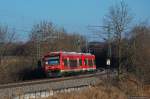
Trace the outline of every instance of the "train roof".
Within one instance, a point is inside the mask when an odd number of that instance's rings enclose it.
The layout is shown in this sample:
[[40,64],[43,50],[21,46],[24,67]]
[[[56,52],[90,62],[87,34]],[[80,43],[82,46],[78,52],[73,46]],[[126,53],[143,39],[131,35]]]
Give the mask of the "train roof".
[[45,56],[53,54],[57,54],[70,55],[94,55],[90,53],[84,53],[72,52],[59,51],[55,51],[57,52],[49,52],[45,54]]
[[56,52],[49,52],[52,53],[57,54],[58,52],[58,54],[62,53],[63,54],[68,54],[71,55],[69,54],[74,55],[72,54],[79,55],[83,54],[86,55],[93,55],[90,53],[85,53],[73,52],[67,52],[63,51],[60,51]]

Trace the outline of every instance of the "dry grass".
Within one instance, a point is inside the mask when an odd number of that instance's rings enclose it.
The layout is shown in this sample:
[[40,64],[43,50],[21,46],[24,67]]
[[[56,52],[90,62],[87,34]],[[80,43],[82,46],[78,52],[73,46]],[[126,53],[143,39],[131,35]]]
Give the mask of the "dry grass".
[[28,73],[25,72],[29,72],[29,70],[31,71],[33,67],[35,67],[37,66],[33,64],[31,57],[27,57],[15,56],[17,57],[13,56],[11,58],[11,56],[9,57],[5,57],[1,60],[0,69],[0,84],[10,83],[20,81],[22,81],[24,76]]
[[97,85],[86,90],[83,90],[78,92],[64,93],[58,94],[54,96],[46,98],[47,99],[128,99],[128,96],[150,96],[150,85],[142,86],[138,83],[140,82],[134,82],[130,80],[123,79],[120,81],[112,81],[111,84],[106,84],[106,82],[103,82]]
[[120,81],[116,83],[115,87],[116,87],[121,91],[127,95],[130,96],[150,96],[150,85],[145,85],[138,81],[134,78],[130,78],[126,79],[123,79]]
[[47,98],[48,99],[127,99],[126,95],[117,89],[118,88],[112,87],[108,90],[104,87],[103,86],[99,86],[97,87],[93,87],[89,89],[81,91],[82,92],[75,92],[69,93],[59,94],[55,96]]

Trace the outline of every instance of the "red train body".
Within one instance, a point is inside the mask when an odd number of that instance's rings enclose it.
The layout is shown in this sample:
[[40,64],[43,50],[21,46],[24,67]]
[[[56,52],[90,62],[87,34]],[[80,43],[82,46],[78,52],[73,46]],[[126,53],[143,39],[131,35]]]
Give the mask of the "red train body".
[[57,76],[61,76],[70,74],[75,73],[84,72],[88,72],[95,71],[96,69],[95,60],[95,56],[89,53],[84,53],[68,52],[63,52],[59,51],[61,52],[50,52],[45,55],[44,56],[42,59],[42,68],[45,74],[50,77]]

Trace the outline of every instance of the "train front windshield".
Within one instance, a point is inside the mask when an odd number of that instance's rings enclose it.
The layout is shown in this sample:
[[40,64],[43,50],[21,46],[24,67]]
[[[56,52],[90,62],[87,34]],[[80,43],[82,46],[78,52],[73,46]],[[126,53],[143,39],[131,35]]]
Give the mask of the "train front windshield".
[[46,64],[49,65],[59,65],[60,62],[59,57],[60,56],[52,56],[46,59]]

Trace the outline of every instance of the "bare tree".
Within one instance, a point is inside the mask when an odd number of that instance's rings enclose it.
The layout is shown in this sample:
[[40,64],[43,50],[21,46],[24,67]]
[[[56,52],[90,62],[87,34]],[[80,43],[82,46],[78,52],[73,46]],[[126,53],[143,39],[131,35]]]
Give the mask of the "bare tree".
[[[0,29],[0,83],[4,83],[14,81],[12,80],[17,79],[13,74],[14,70],[15,71],[12,67],[13,67],[13,63],[9,64],[10,61],[7,60],[11,60],[9,59],[11,58],[6,56],[10,55],[11,52],[14,46],[13,45],[14,42],[12,41],[14,41],[16,36],[15,37],[15,33],[14,31],[10,31],[7,26],[2,26],[1,24]],[[11,59],[13,59],[12,57]]]
[[129,63],[133,65],[131,65],[133,70],[134,70],[133,73],[135,73],[137,77],[138,77],[142,80],[145,80],[150,81],[150,72],[149,74],[150,68],[150,62],[149,64],[150,58],[150,43],[149,45],[150,41],[150,31],[149,26],[145,25],[137,25],[139,26],[135,26],[132,30],[131,33],[130,46],[131,56],[130,54],[131,59],[130,60],[132,61]]
[[7,26],[0,26],[0,63],[1,65],[1,61],[3,57],[7,52],[7,50],[9,46],[15,38],[15,32],[13,31],[11,32],[9,31]]
[[34,50],[31,51],[35,54],[34,55],[38,54],[37,55],[39,59],[41,57],[38,55],[41,55],[49,51],[58,51],[62,50],[67,51],[81,51],[81,48],[84,44],[85,39],[78,33],[69,33],[63,28],[58,28],[53,25],[53,23],[45,21],[42,21],[42,22],[38,24],[33,27],[30,35],[30,41],[33,42],[34,45],[32,46]]
[[121,1],[120,3],[114,6],[110,7],[108,14],[105,16],[104,21],[104,25],[109,27],[109,29],[110,31],[113,36],[113,40],[115,41],[116,45],[116,52],[115,56],[116,54],[118,61],[118,76],[120,79],[119,75],[120,77],[122,62],[121,63],[122,53],[122,42],[123,36],[128,27],[129,23],[130,23],[132,18],[127,5],[124,1]]

